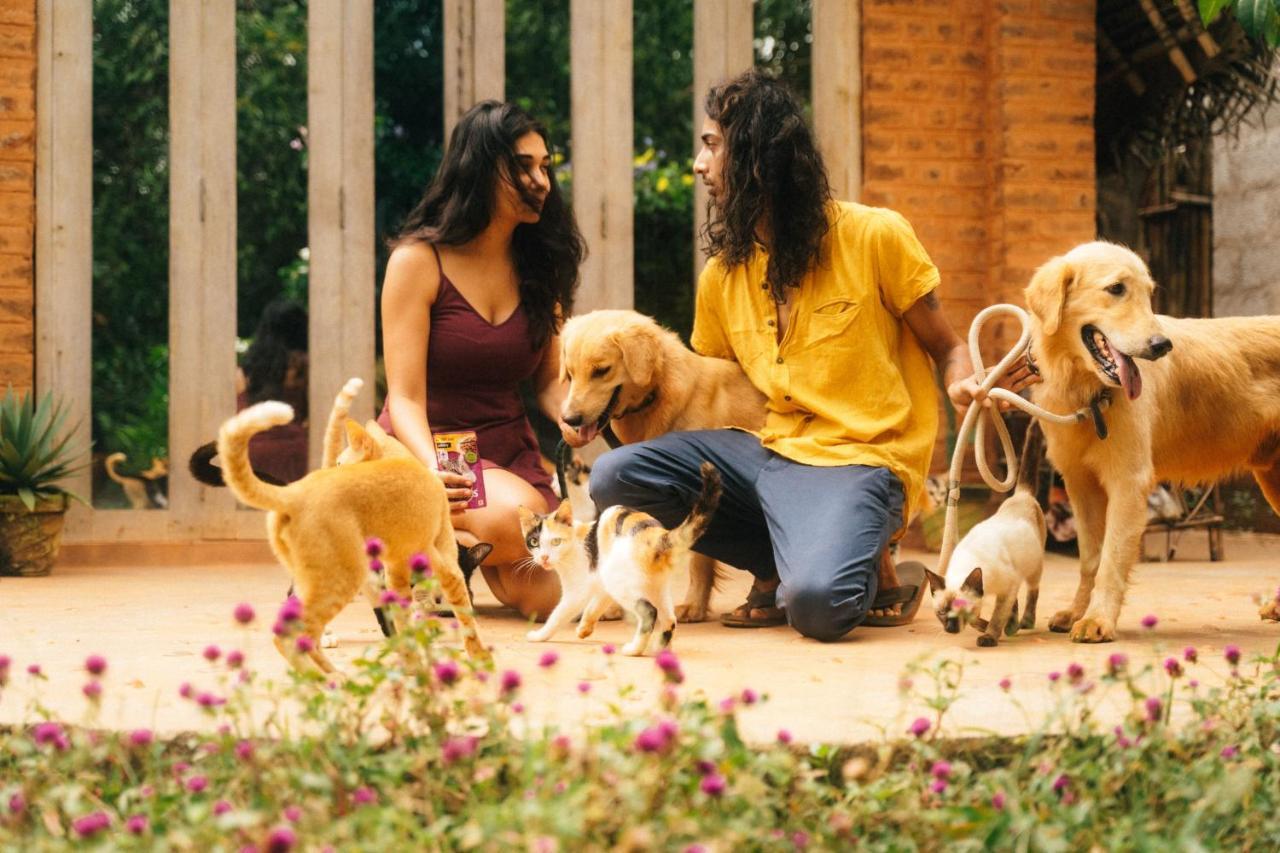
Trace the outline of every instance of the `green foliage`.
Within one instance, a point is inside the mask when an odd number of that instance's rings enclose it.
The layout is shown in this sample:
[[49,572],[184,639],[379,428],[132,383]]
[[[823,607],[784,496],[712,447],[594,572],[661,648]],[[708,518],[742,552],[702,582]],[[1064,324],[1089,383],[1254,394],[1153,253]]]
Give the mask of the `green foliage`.
[[64,430],[67,410],[63,401],[55,401],[51,392],[47,392],[37,403],[33,392],[17,396],[11,385],[0,400],[0,494],[16,494],[29,510],[34,510],[37,499],[54,497],[66,493],[57,483],[76,471],[75,460],[81,449],[70,444],[75,428]]
[[1232,11],[1244,31],[1253,38],[1264,41],[1272,48],[1280,47],[1280,0],[1199,0],[1198,5],[1200,16],[1206,25],[1211,24],[1225,11]]
[[[624,685],[617,700],[582,690],[557,702],[581,702],[592,724],[563,732],[531,722],[557,709],[523,708],[519,672],[500,673],[459,656],[456,630],[429,616],[364,654],[342,680],[328,682],[315,673],[291,674],[288,684],[264,683],[251,662],[228,656],[185,694],[207,714],[206,730],[161,738],[147,730],[112,732],[92,729],[97,709],[132,676],[90,658],[85,729],[50,720],[37,700],[42,671],[33,673],[37,698],[26,718],[42,722],[0,730],[0,848],[45,849],[82,837],[118,847],[204,849],[265,848],[290,837],[302,850],[327,844],[343,849],[623,849],[820,850],[1007,849],[1040,850],[1270,849],[1280,831],[1280,652],[1246,663],[1228,646],[1225,664],[1199,659],[1194,650],[1140,667],[1115,654],[1098,673],[1073,665],[1047,682],[1032,709],[993,691],[981,701],[1013,704],[1028,719],[1026,736],[949,738],[939,734],[964,688],[964,666],[954,661],[918,662],[904,674],[900,717],[880,740],[845,748],[820,744],[795,748],[783,731],[772,745],[746,744],[738,728],[738,709],[760,700],[751,690],[717,701],[684,684],[678,659],[670,654],[652,670],[652,704]],[[279,622],[286,649],[297,648],[296,620]],[[0,656],[0,689],[21,665]],[[606,681],[619,674],[606,656]]]

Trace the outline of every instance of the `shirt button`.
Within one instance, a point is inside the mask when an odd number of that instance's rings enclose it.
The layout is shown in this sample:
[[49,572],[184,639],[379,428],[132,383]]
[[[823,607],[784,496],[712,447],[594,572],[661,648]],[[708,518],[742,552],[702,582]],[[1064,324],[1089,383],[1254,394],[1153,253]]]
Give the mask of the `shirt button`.
[[767,325],[771,327],[775,326],[775,321],[771,319],[767,321]]
[[784,400],[787,401],[791,401],[792,399],[791,395],[784,395]]
[[778,364],[782,364],[783,362],[783,358],[779,356],[776,360],[777,365]]

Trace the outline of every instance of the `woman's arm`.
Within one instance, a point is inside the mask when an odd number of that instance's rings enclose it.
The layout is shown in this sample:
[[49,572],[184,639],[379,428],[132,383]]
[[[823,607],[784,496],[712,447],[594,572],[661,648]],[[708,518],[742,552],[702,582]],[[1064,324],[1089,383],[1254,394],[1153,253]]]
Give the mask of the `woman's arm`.
[[430,246],[418,243],[399,247],[393,251],[388,261],[381,299],[385,368],[388,391],[387,402],[394,434],[416,457],[439,475],[445,484],[453,512],[462,509],[470,498],[470,477],[439,472],[436,453],[427,418],[427,372],[426,363],[430,331],[430,310],[437,296],[440,284],[438,265]]
[[544,349],[543,354],[534,378],[534,388],[539,409],[554,423],[559,427],[563,438],[571,447],[581,447],[584,443],[577,430],[564,424],[561,419],[561,413],[568,386],[560,377],[560,343],[558,335],[553,335]]

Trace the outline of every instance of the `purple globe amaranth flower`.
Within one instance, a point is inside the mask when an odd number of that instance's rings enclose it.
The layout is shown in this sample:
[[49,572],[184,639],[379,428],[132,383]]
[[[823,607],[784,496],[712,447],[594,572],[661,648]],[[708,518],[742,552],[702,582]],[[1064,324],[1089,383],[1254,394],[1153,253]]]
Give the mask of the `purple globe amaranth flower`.
[[716,771],[717,767],[716,763],[708,759],[700,759],[695,763],[695,768],[700,776],[706,776]]
[[538,665],[543,668],[549,668],[555,665],[559,659],[559,654],[554,651],[546,651],[541,656]]
[[216,662],[221,656],[221,651],[219,647],[215,645],[208,645],[203,652],[203,657],[210,662]]
[[1057,671],[1053,671],[1047,674],[1048,679],[1051,683],[1055,683],[1061,679],[1061,673]]
[[402,607],[406,606],[406,602],[393,590],[387,589],[382,592],[379,599],[380,605],[385,606],[393,606]]
[[232,810],[233,806],[226,800],[219,800],[212,806],[212,813],[216,816],[224,814]]
[[1070,777],[1066,774],[1061,774],[1056,778],[1052,784],[1052,790],[1060,795],[1070,786]]
[[8,681],[9,675],[9,671],[12,662],[10,657],[6,655],[0,655],[0,687],[4,686]]
[[236,606],[233,612],[234,618],[239,624],[248,624],[254,620],[256,614],[253,607],[249,603],[242,602]]
[[248,761],[254,756],[254,748],[252,742],[246,740],[242,740],[237,743],[234,751],[237,757],[243,761]]
[[993,808],[998,811],[1002,811],[1004,809],[1006,802],[1005,794],[1001,791],[996,791],[991,798],[991,803]]
[[1183,654],[1184,660],[1190,663],[1196,663],[1198,660],[1198,651],[1193,647],[1189,646],[1184,649]]
[[110,826],[110,817],[104,812],[98,811],[77,819],[72,823],[72,827],[76,834],[83,838],[91,837],[104,830]]
[[294,847],[297,841],[297,837],[293,830],[286,826],[279,826],[271,829],[266,842],[266,850],[270,853],[286,853]]
[[61,750],[67,749],[70,744],[61,725],[55,722],[45,722],[36,725],[33,730],[33,739],[39,745],[52,745]]
[[130,834],[137,835],[142,835],[147,831],[149,824],[148,818],[144,815],[138,814],[128,818],[125,823],[125,828]]
[[667,672],[678,670],[680,666],[679,660],[675,653],[670,649],[663,649],[655,656],[654,661],[655,665],[662,671]]
[[929,787],[932,792],[939,795],[945,793],[949,783],[944,779],[934,779]]
[[244,653],[238,650],[233,650],[227,653],[225,660],[227,667],[233,669],[238,669],[244,664]]
[[302,616],[303,610],[302,602],[295,596],[289,595],[282,604],[278,612],[277,616],[280,622],[289,623],[299,620]]
[[365,547],[365,552],[368,557],[373,558],[378,558],[383,552],[384,546],[382,540],[377,537],[370,537],[366,540]]
[[930,770],[930,774],[934,777],[940,779],[949,779],[952,769],[950,763],[944,760],[939,760],[934,763]]
[[502,693],[510,693],[520,688],[522,681],[520,674],[514,670],[505,670],[502,675],[500,684]]
[[353,802],[358,805],[365,805],[373,803],[377,801],[377,793],[372,789],[365,786],[360,786],[353,792],[352,797]]
[[183,698],[189,698],[193,695],[194,689],[192,685],[188,682],[183,682],[180,686],[178,691],[180,696]]
[[136,747],[145,747],[150,745],[154,740],[154,735],[152,731],[148,729],[136,729],[130,733],[130,744]]
[[511,711],[516,714],[522,714],[524,711],[524,704],[520,702],[516,702],[511,705]]
[[8,805],[9,812],[15,815],[20,814],[26,810],[26,800],[20,791],[12,795],[9,800]]
[[1141,621],[1142,627],[1149,630],[1154,629],[1158,623],[1158,618],[1153,614],[1145,615]]
[[657,724],[657,729],[668,742],[673,741],[679,736],[679,727],[677,722],[673,719],[668,718],[661,721]]
[[633,743],[633,747],[637,752],[648,753],[660,752],[666,748],[668,740],[661,731],[654,727],[650,727],[643,730],[637,735]]
[[749,688],[745,688],[740,695],[741,700],[744,705],[753,705],[758,701],[759,697],[755,691]]
[[385,567],[381,560],[376,557],[369,559],[368,569],[372,574],[380,574],[384,571]]
[[455,683],[460,676],[460,669],[457,663],[452,660],[443,660],[435,664],[433,668],[435,676],[439,682],[445,685],[451,685]]
[[1220,757],[1226,760],[1230,760],[1236,758],[1239,754],[1239,749],[1233,745],[1228,745],[1223,748],[1220,753]]
[[26,670],[28,674],[34,677],[39,677],[43,675],[40,664],[30,664]]
[[1170,657],[1165,660],[1163,665],[1165,670],[1171,678],[1179,678],[1183,673],[1183,668],[1181,664],[1176,658]]
[[1012,683],[1010,678],[1004,676],[998,683],[998,685],[1002,691],[1008,692],[1011,688]]
[[1069,681],[1073,684],[1078,684],[1084,678],[1085,672],[1084,668],[1078,663],[1073,662],[1067,666],[1067,676]]
[[1108,674],[1114,677],[1118,675],[1127,669],[1128,659],[1126,655],[1122,653],[1114,653],[1109,656],[1107,666]]
[[304,634],[297,637],[295,641],[295,647],[298,652],[302,654],[306,654],[314,650],[315,646],[314,642],[310,636]]
[[614,644],[610,643],[606,643],[602,646],[601,650],[604,655],[612,655],[616,652],[616,648]]
[[442,747],[442,759],[446,765],[454,763],[475,753],[476,749],[477,739],[473,737],[451,737],[445,741]]
[[1149,722],[1155,722],[1161,720],[1163,709],[1163,705],[1162,701],[1159,697],[1151,696],[1146,699],[1144,705],[1145,706],[1146,718]]
[[1237,646],[1233,644],[1227,644],[1224,648],[1223,654],[1225,659],[1230,665],[1235,666],[1238,664],[1241,658],[1241,649]]
[[225,704],[225,699],[210,692],[202,692],[197,695],[196,700],[197,704],[204,708],[210,708],[220,706]]
[[187,779],[185,785],[186,789],[192,793],[200,793],[206,790],[209,783],[207,777],[200,775],[196,775]]
[[786,729],[780,729],[777,733],[776,737],[778,742],[783,745],[787,745],[793,742],[793,735]]
[[713,772],[704,776],[700,783],[700,790],[705,794],[712,797],[719,797],[724,793],[727,787],[727,782],[725,778],[718,773]]
[[296,823],[302,818],[302,811],[300,807],[296,805],[288,805],[283,810],[283,817],[292,823]]
[[909,733],[916,737],[921,737],[927,733],[931,727],[931,723],[927,718],[919,717],[914,720],[908,729]]
[[577,689],[579,693],[584,695],[589,693],[592,688],[590,683],[584,681],[577,684]]
[[91,701],[97,702],[101,696],[102,688],[101,683],[95,680],[89,680],[82,688],[83,694]]
[[84,665],[87,672],[95,676],[100,676],[107,670],[107,662],[105,658],[100,655],[91,655],[86,658]]
[[410,559],[410,565],[411,573],[416,576],[423,577],[429,576],[433,573],[430,561],[427,555],[420,552],[412,555]]

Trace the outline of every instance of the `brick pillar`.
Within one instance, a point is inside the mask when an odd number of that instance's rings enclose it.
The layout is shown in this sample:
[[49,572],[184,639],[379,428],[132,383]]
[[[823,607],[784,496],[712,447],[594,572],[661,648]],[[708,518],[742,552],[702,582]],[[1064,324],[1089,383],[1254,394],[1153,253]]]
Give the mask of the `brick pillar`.
[[33,381],[34,343],[33,320],[33,282],[35,122],[36,46],[35,10],[37,0],[8,0],[0,6],[0,389],[11,383],[19,390],[30,390]]

